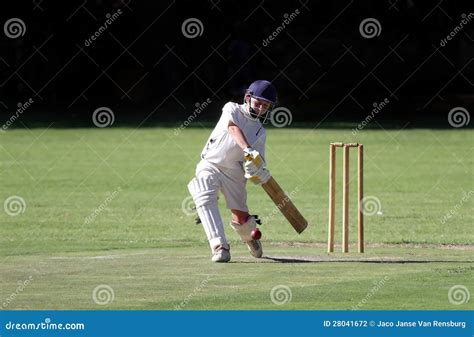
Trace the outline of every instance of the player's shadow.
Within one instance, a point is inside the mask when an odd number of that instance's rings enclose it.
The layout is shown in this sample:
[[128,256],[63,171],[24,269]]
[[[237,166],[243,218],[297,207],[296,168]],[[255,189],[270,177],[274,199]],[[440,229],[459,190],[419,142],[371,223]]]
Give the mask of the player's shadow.
[[257,263],[266,262],[270,261],[280,263],[367,263],[390,264],[403,264],[434,263],[474,263],[474,260],[429,260],[415,259],[385,258],[385,259],[381,257],[377,258],[371,258],[349,259],[346,258],[342,259],[321,256],[309,257],[288,257],[280,256],[276,257],[268,256],[264,256],[260,259],[249,260],[243,261],[238,261],[238,263]]

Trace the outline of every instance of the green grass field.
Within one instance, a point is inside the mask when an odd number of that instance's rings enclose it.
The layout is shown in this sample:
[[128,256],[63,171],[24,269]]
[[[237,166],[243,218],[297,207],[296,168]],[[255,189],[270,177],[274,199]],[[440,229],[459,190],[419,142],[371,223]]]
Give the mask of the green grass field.
[[[295,233],[260,187],[248,185],[250,211],[261,216],[265,259],[253,259],[228,225],[225,230],[231,244],[232,264],[212,264],[203,229],[194,224],[194,217],[183,213],[182,202],[188,197],[187,186],[211,129],[189,128],[176,135],[173,128],[113,129],[16,129],[0,134],[1,198],[4,208],[0,213],[0,308],[6,309],[353,309],[473,309],[472,300],[457,305],[447,298],[452,286],[461,285],[471,293],[474,289],[474,133],[469,129],[362,130],[355,138],[349,129],[268,129],[266,157],[269,169],[311,224],[301,235]],[[376,214],[366,217],[366,254],[357,254],[355,245],[356,211],[355,151],[351,159],[351,252],[327,255],[328,144],[333,141],[362,142],[365,148],[365,195],[380,201]],[[339,164],[338,180],[336,242],[340,244],[341,169]],[[20,196],[25,203],[18,211],[5,201],[12,196]],[[110,297],[99,292],[94,301],[94,289],[107,284]],[[221,212],[226,223],[229,217],[220,199]]]

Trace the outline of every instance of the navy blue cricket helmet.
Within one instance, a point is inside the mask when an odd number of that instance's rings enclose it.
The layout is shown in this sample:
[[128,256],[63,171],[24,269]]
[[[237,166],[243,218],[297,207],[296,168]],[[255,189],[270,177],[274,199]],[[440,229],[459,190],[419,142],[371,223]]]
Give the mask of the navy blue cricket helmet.
[[[269,81],[263,80],[258,80],[253,82],[245,92],[245,96],[250,95],[250,100],[248,103],[248,111],[245,112],[245,115],[249,118],[253,120],[259,119],[262,123],[266,123],[271,112],[277,100],[277,93],[276,89]],[[252,98],[267,101],[271,105],[265,113],[261,115],[256,112],[252,107],[251,100]],[[247,103],[244,98],[244,103],[247,104]]]
[[246,91],[246,95],[250,95],[254,98],[265,100],[273,104],[276,104],[277,98],[277,93],[276,89],[269,81],[263,80],[258,80],[253,82]]

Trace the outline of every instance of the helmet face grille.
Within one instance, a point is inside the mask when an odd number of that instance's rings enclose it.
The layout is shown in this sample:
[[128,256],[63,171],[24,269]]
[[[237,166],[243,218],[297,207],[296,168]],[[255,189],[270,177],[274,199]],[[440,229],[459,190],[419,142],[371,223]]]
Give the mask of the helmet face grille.
[[250,96],[250,101],[248,102],[247,103],[244,99],[244,104],[247,106],[244,112],[244,115],[248,118],[254,121],[255,121],[259,120],[262,124],[266,124],[268,122],[270,114],[274,107],[274,105],[271,101],[269,108],[263,114],[259,115],[256,112],[252,107],[251,99],[262,99],[254,96],[248,93],[246,94]]

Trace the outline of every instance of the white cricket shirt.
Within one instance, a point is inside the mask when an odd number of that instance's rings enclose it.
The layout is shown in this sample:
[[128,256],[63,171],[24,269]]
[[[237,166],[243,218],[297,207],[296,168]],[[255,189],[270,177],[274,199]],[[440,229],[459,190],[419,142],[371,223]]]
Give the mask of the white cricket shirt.
[[221,117],[211,134],[201,154],[201,158],[218,166],[231,169],[242,169],[242,165],[244,160],[243,155],[243,151],[228,132],[229,121],[231,121],[240,128],[249,144],[265,158],[264,152],[266,137],[266,133],[262,123],[258,120],[255,121],[245,117],[244,112],[245,105],[229,102],[223,108]]

